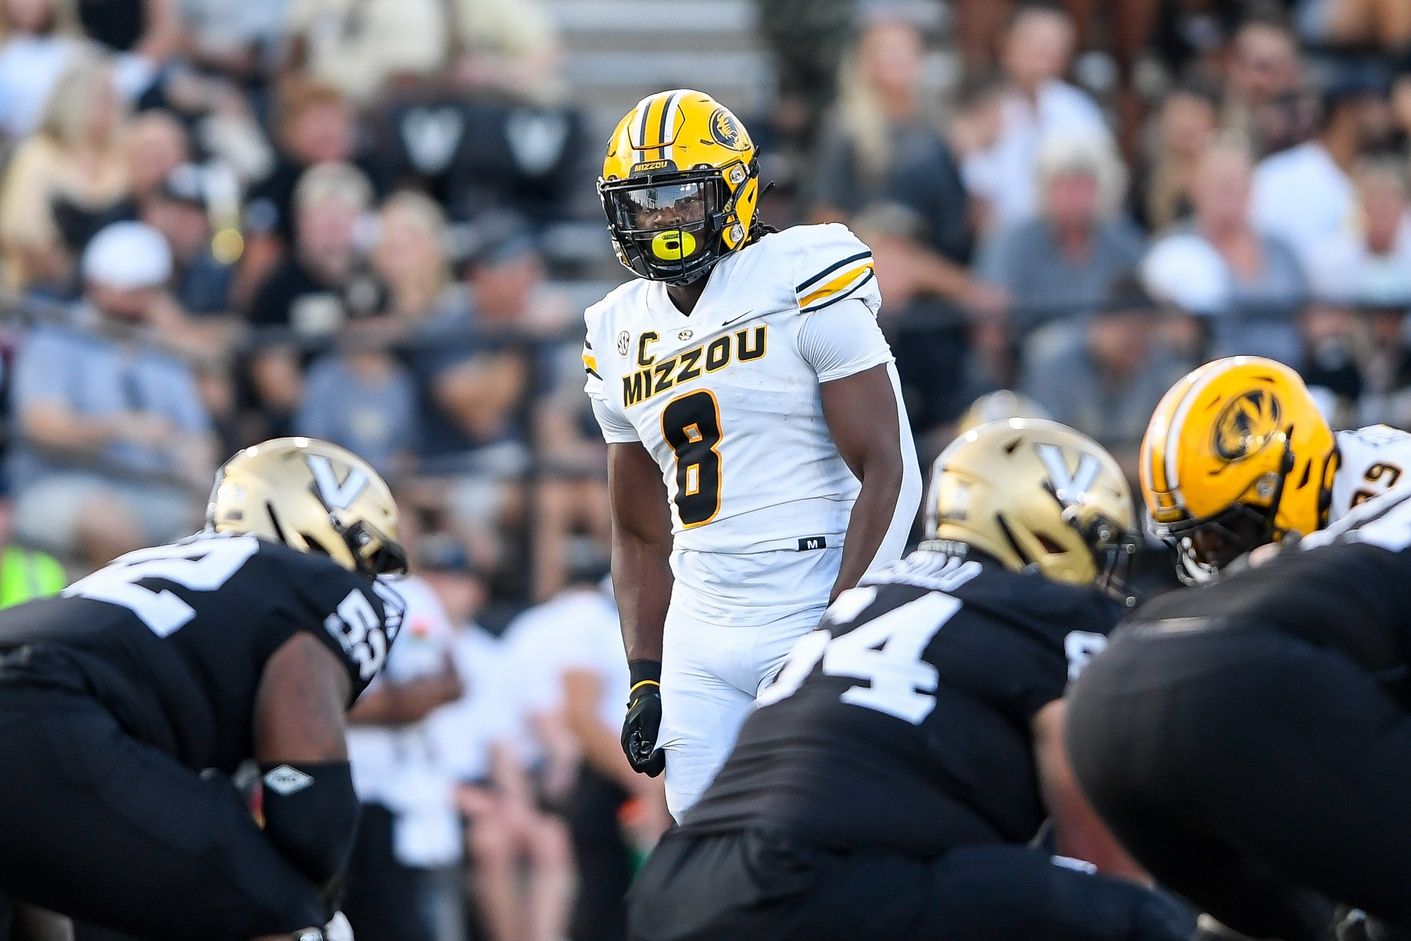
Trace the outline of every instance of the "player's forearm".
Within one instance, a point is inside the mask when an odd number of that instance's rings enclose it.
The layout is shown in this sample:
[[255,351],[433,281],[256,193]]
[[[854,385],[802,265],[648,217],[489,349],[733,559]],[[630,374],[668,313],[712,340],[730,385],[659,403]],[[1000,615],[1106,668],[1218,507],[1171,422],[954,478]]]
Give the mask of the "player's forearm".
[[1032,720],[1035,762],[1042,796],[1054,829],[1055,847],[1059,854],[1089,862],[1105,874],[1141,884],[1150,884],[1150,877],[1120,845],[1082,793],[1070,764],[1063,738],[1064,702],[1056,699],[1039,711]]
[[899,452],[893,455],[879,454],[862,469],[861,489],[853,508],[847,530],[840,569],[829,598],[830,602],[843,592],[855,586],[875,560],[884,543],[897,525],[898,508],[902,494],[905,469]]
[[921,491],[920,470],[908,427],[895,365],[887,363],[820,386],[825,417],[841,457],[861,485],[850,516],[839,573],[830,595],[830,601],[855,585],[873,564],[901,557],[919,504]]
[[614,533],[612,559],[612,578],[619,611],[624,648],[628,660],[661,660],[664,623],[673,583],[669,559],[670,545],[645,541],[619,531]]

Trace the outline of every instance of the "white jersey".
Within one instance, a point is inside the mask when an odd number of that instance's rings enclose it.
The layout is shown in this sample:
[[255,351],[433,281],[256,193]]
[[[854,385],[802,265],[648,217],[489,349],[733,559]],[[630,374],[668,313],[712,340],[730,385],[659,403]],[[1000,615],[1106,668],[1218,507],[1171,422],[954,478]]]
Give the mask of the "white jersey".
[[[657,460],[669,495],[676,550],[741,553],[840,547],[860,485],[839,454],[823,414],[819,385],[894,360],[874,318],[881,302],[870,251],[842,224],[797,226],[765,237],[718,262],[696,307],[688,317],[675,307],[661,282],[637,280],[621,286],[586,311],[585,385],[608,443],[640,441]],[[900,539],[891,538],[877,558],[899,556],[916,505],[905,487],[898,508]],[[898,395],[903,460],[915,462],[906,417]]]
[[1329,517],[1330,522],[1338,520],[1356,506],[1390,491],[1411,486],[1411,434],[1380,424],[1355,430],[1339,431],[1335,435],[1340,461],[1333,479]]

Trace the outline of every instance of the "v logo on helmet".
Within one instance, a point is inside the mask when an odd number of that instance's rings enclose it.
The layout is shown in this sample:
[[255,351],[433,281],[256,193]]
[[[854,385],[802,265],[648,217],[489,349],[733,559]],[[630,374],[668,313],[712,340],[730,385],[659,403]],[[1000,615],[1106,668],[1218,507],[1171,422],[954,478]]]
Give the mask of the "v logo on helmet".
[[1062,450],[1059,446],[1047,443],[1036,443],[1035,449],[1046,470],[1055,493],[1060,502],[1067,505],[1077,501],[1093,487],[1101,470],[1101,462],[1092,454],[1082,453],[1076,469],[1070,472]]
[[1226,405],[1214,423],[1212,447],[1218,457],[1228,462],[1240,460],[1262,449],[1272,435],[1280,431],[1282,412],[1278,398],[1269,391],[1262,389],[1255,389],[1242,394]]
[[329,457],[317,454],[309,454],[306,459],[314,478],[319,497],[328,509],[347,510],[351,505],[367,487],[370,481],[368,475],[360,468],[351,468],[346,478],[340,483]]

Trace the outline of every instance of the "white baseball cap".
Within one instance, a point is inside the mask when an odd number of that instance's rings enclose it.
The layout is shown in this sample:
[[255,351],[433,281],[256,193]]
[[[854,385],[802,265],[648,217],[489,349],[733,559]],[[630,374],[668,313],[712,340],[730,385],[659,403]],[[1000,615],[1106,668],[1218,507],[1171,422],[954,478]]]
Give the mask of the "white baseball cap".
[[151,226],[136,221],[124,221],[111,224],[97,233],[86,246],[81,259],[81,272],[85,282],[96,282],[115,288],[127,290],[156,287],[165,284],[171,276],[173,265],[171,251],[164,237]]

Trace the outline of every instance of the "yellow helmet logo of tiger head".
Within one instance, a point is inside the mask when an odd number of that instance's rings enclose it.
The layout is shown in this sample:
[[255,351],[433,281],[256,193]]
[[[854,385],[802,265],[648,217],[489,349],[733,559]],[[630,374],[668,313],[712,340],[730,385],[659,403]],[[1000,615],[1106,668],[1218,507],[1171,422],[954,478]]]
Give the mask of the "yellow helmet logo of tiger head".
[[1261,450],[1273,437],[1281,432],[1282,410],[1278,399],[1271,391],[1256,389],[1241,394],[1224,407],[1213,426],[1213,449],[1216,455],[1227,462],[1239,461]]
[[749,145],[744,136],[743,130],[733,115],[726,109],[722,107],[715,110],[710,117],[709,122],[710,133],[716,143],[731,150],[742,151],[749,149]]

